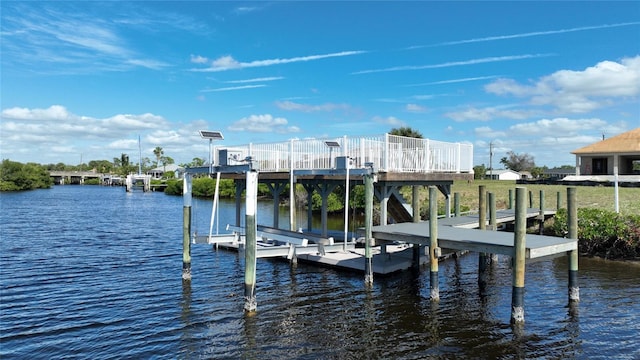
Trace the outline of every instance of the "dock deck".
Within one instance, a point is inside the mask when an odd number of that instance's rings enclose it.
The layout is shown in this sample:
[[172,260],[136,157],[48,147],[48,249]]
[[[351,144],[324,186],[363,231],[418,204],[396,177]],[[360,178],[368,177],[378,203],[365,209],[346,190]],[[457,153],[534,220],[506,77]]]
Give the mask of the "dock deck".
[[[514,256],[514,234],[509,232],[492,231],[464,228],[438,224],[438,243],[440,248],[455,250],[465,250],[477,252],[482,252]],[[397,241],[403,241],[421,244],[429,244],[430,240],[429,235],[430,230],[428,221],[418,223],[403,223],[384,226],[376,226],[372,228],[373,237],[378,240]],[[526,259],[535,259],[563,254],[569,251],[577,249],[577,240],[542,235],[526,234]]]

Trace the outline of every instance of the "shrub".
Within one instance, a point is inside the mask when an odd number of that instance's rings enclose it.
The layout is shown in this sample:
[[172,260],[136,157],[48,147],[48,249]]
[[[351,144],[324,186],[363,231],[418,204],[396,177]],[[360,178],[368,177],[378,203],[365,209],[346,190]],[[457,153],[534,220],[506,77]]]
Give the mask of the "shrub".
[[[634,259],[640,257],[640,215],[623,216],[614,212],[600,209],[584,208],[578,210],[578,246],[580,253],[592,256],[600,256],[605,258],[628,259]],[[566,236],[568,232],[567,214],[565,209],[559,209],[555,216],[552,229],[556,236]]]

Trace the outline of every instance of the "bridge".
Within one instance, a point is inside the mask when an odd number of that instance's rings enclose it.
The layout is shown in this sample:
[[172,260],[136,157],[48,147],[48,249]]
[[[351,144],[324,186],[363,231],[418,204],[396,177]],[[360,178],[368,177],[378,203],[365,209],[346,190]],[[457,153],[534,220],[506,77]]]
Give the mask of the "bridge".
[[102,179],[110,175],[107,174],[97,173],[89,171],[50,171],[50,177],[53,178],[55,184],[63,185],[66,184],[84,184],[86,179]]

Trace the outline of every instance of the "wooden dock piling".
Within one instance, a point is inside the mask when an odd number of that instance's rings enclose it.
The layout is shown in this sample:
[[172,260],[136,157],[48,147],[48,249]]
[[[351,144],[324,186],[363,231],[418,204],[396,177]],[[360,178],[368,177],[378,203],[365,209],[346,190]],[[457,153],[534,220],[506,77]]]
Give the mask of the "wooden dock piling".
[[[568,290],[569,302],[579,302],[578,269],[578,250],[576,249],[568,252],[569,267],[568,278]],[[576,187],[567,187],[567,211],[568,233],[568,237],[571,239],[578,239],[578,222],[576,202]]]
[[[479,185],[479,221],[478,225],[480,230],[486,230],[486,212],[487,214],[486,187],[483,185]],[[484,252],[478,252],[478,283],[481,289],[484,289],[486,282],[486,271],[488,263],[488,254]]]
[[439,295],[438,266],[438,258],[440,254],[440,250],[438,246],[438,221],[437,217],[438,213],[437,196],[437,187],[433,186],[429,186],[429,232],[430,244],[429,248],[430,258],[430,297],[431,301],[439,301],[440,299]]
[[545,211],[545,202],[544,200],[545,194],[544,190],[540,190],[539,193],[540,198],[539,217],[539,235],[543,235],[544,231]]
[[245,263],[244,310],[248,312],[254,312],[257,308],[257,304],[255,292],[256,286],[256,262],[257,240],[257,226],[256,219],[257,197],[258,174],[255,170],[246,172],[246,195],[245,218],[246,239],[245,242]]
[[365,285],[373,285],[373,277],[372,254],[371,248],[372,236],[373,214],[373,196],[374,192],[373,177],[372,173],[364,175],[365,197],[365,269]]
[[509,194],[508,205],[508,209],[513,209],[513,189],[509,189]]
[[[489,223],[491,231],[497,231],[497,223],[496,204],[496,200],[495,193],[488,193],[489,211]],[[497,263],[498,258],[497,254],[491,253],[489,257],[489,264],[493,264]]]
[[191,244],[190,240],[191,228],[191,217],[192,195],[192,182],[191,175],[187,173],[183,179],[183,256],[182,279],[185,280],[191,280]]
[[516,187],[516,204],[515,221],[514,244],[513,269],[512,290],[511,323],[524,323],[524,292],[525,270],[526,240],[526,187]]
[[455,217],[459,217],[461,215],[460,212],[460,195],[457,191],[455,194],[454,192],[454,213]]

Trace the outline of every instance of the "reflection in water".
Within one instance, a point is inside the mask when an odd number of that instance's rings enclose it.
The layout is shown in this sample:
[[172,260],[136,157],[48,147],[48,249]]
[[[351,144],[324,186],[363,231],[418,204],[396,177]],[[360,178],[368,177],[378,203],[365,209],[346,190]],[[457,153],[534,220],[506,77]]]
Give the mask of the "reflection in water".
[[[0,246],[2,300],[0,304],[0,358],[40,359],[78,357],[106,359],[115,357],[173,359],[307,359],[544,358],[605,358],[640,359],[640,281],[640,266],[580,257],[580,303],[567,306],[567,257],[526,265],[525,296],[526,323],[520,328],[510,327],[511,276],[510,259],[501,257],[495,268],[491,268],[485,291],[480,293],[477,280],[477,253],[439,263],[440,303],[429,302],[429,268],[376,277],[373,286],[365,287],[363,275],[271,259],[257,260],[257,314],[245,317],[243,306],[244,256],[206,246],[192,247],[193,280],[179,286],[182,248],[182,199],[158,193],[125,194],[122,189],[70,186],[18,194],[1,194],[0,222],[3,231]],[[235,211],[221,205],[221,224],[234,221]],[[207,218],[197,223],[208,229],[211,200],[201,207]],[[259,211],[273,211],[272,205]]]

